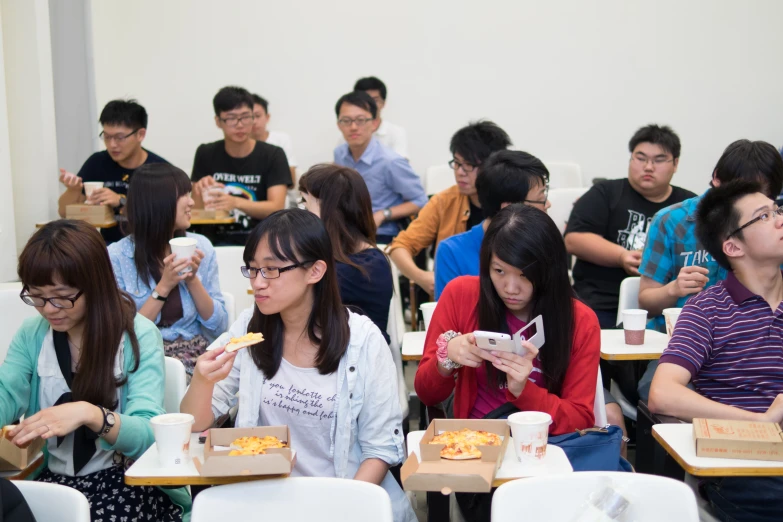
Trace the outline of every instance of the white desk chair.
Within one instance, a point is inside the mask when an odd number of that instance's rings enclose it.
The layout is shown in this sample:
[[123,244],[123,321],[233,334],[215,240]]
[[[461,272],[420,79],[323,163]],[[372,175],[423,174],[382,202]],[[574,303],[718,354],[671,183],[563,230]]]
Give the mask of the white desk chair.
[[221,292],[227,292],[233,295],[235,300],[235,317],[244,310],[249,307],[254,305],[253,296],[247,294],[247,289],[250,288],[250,280],[242,276],[240,269],[245,264],[243,258],[244,247],[236,246],[220,246],[215,248],[216,255],[219,271],[219,281]]
[[[393,290],[389,311],[389,317],[387,323],[387,332],[390,338],[389,346],[397,370],[398,382],[398,393],[403,420],[409,416],[409,409],[408,392],[404,376],[401,352],[402,344],[402,340],[405,333],[405,324],[402,309],[402,304],[399,283],[400,272],[394,263],[387,257],[392,270]],[[377,245],[380,250],[385,252],[386,245]]]
[[584,194],[589,189],[582,187],[577,188],[568,188],[550,189],[548,196],[551,206],[547,212],[557,226],[561,234],[565,232],[566,225],[576,200]]
[[551,161],[553,162],[544,161],[545,165],[549,173],[549,181],[550,189],[575,188],[579,188],[584,186],[580,165],[572,162],[561,162]]
[[29,506],[36,520],[41,521],[76,522],[91,522],[91,517],[89,503],[86,497],[80,492],[70,487],[50,483],[23,480],[14,481],[14,485],[19,489]]
[[618,308],[617,312],[616,325],[622,324],[622,314],[623,310],[632,309],[639,309],[639,303],[638,298],[640,283],[640,277],[626,277],[621,283],[619,293]]
[[200,493],[194,500],[191,522],[212,522],[216,520],[259,520],[262,514],[264,520],[284,520],[288,522],[363,522],[370,520],[377,522],[393,522],[391,500],[384,489],[379,486],[362,481],[334,478],[298,477],[294,478],[273,479],[212,487]]
[[232,325],[236,319],[236,301],[234,295],[228,292],[223,291],[222,294],[227,311],[228,321],[228,328]]
[[639,522],[658,522],[664,520],[675,520],[679,522],[698,522],[699,518],[694,494],[685,483],[669,478],[645,474],[614,472],[580,472],[561,475],[533,477],[509,482],[497,488],[492,501],[491,522],[517,522],[520,518],[520,499],[535,499],[535,502],[524,502],[524,518],[531,520],[546,520],[552,522],[572,522],[580,514],[591,493],[601,489],[603,482],[612,484],[619,489],[630,503],[621,519]]
[[23,287],[21,283],[3,283],[0,287],[0,310],[2,310],[2,314],[0,314],[0,364],[4,361],[12,339],[24,320],[30,317],[34,317],[38,315],[36,308],[23,303],[19,296]]
[[424,186],[426,194],[431,195],[435,194],[455,185],[454,170],[447,165],[437,165],[428,168],[425,175]]
[[180,413],[180,404],[185,394],[187,386],[185,367],[180,360],[166,356],[165,359],[165,376],[164,399],[164,406],[166,413]]
[[598,369],[594,407],[595,426],[602,427],[606,426],[608,424],[605,401],[604,392],[600,367]]

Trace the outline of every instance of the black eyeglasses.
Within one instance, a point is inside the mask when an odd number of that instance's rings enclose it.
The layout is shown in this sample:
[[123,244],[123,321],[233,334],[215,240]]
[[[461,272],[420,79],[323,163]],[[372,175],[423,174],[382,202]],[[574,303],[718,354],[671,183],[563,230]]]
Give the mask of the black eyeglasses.
[[544,192],[544,197],[543,201],[535,200],[523,200],[524,203],[543,205],[546,205],[548,199],[549,185],[550,184],[546,184]]
[[253,122],[255,118],[253,114],[248,115],[234,116],[230,116],[226,118],[219,118],[219,120],[229,127],[234,127],[240,124],[244,125]]
[[256,279],[257,275],[260,273],[265,280],[274,279],[279,278],[282,273],[304,266],[306,263],[297,263],[282,268],[268,267],[257,268],[248,266],[243,266],[240,268],[243,276],[252,280]]
[[455,170],[461,168],[467,174],[471,174],[477,167],[477,165],[473,165],[469,163],[465,163],[457,161],[456,159],[453,159],[448,162],[449,167]]
[[136,133],[141,129],[137,129],[125,135],[108,135],[103,132],[100,133],[99,136],[105,143],[109,143],[113,140],[120,144],[124,143],[125,140]]
[[730,238],[755,223],[760,221],[762,222],[766,222],[773,218],[777,216],[783,216],[783,208],[776,206],[774,209],[762,212],[759,216],[749,221],[732,232],[727,236],[727,239]]
[[71,309],[75,306],[75,302],[84,292],[80,291],[72,297],[55,297],[49,298],[32,296],[25,293],[28,289],[24,288],[20,294],[20,297],[25,304],[39,308],[43,308],[47,302],[52,304],[53,307],[61,309]]

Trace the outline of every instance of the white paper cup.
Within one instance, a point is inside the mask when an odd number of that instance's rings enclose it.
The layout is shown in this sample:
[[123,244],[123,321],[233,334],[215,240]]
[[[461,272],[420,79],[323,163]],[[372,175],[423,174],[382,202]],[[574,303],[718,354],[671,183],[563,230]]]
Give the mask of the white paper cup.
[[551,416],[545,412],[528,411],[515,413],[509,416],[507,421],[511,429],[514,447],[519,462],[536,462],[541,460],[545,457],[548,438],[548,430],[552,420]]
[[[170,240],[169,243],[172,251],[175,255],[175,261],[192,257],[194,255],[197,243],[195,239],[186,237],[178,237]],[[179,273],[181,275],[192,271],[192,266],[187,266],[184,270]]]
[[206,209],[208,209],[212,202],[212,201],[216,199],[216,195],[220,193],[227,193],[227,189],[223,187],[212,186],[203,192],[202,197]]
[[647,311],[640,309],[629,309],[623,311],[623,325],[625,332],[625,343],[629,345],[640,345],[644,344],[644,336],[647,320]]
[[665,320],[667,335],[671,338],[677,321],[682,309],[683,308],[668,308],[663,310],[663,315]]
[[424,323],[425,331],[427,330],[433,314],[437,304],[437,302],[428,302],[426,303],[422,303],[419,308],[422,314],[423,319]]
[[181,413],[173,413],[156,416],[150,420],[153,430],[159,458],[161,466],[183,466],[189,457],[189,445],[192,426],[195,420],[193,415]]
[[104,187],[104,182],[84,182],[83,184],[86,197],[88,200],[91,196],[94,190],[99,189]]

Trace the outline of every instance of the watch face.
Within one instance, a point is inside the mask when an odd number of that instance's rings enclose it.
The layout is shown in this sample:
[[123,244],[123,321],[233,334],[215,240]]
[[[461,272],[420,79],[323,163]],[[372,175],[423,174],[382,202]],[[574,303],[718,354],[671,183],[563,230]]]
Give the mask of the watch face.
[[113,427],[115,424],[115,417],[113,412],[107,412],[106,419],[108,426]]

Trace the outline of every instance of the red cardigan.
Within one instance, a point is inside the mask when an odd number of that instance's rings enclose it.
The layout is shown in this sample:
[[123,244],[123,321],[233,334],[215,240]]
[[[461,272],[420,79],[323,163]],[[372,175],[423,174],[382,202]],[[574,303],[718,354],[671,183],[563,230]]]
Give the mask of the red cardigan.
[[[571,358],[559,396],[555,395],[529,381],[517,399],[506,389],[506,399],[522,411],[540,411],[549,413],[554,419],[549,432],[554,435],[571,432],[576,429],[584,429],[594,426],[594,405],[600,350],[600,328],[595,312],[574,298],[574,322]],[[454,418],[467,418],[475,403],[477,392],[476,369],[469,367],[458,368],[453,376],[444,377],[437,371],[436,340],[439,335],[450,330],[463,333],[473,332],[479,328],[476,307],[479,297],[479,278],[475,276],[462,276],[449,283],[440,298],[427,332],[424,353],[415,377],[415,389],[420,400],[426,405],[435,405],[445,401],[454,390]],[[542,350],[548,349],[545,343]]]

